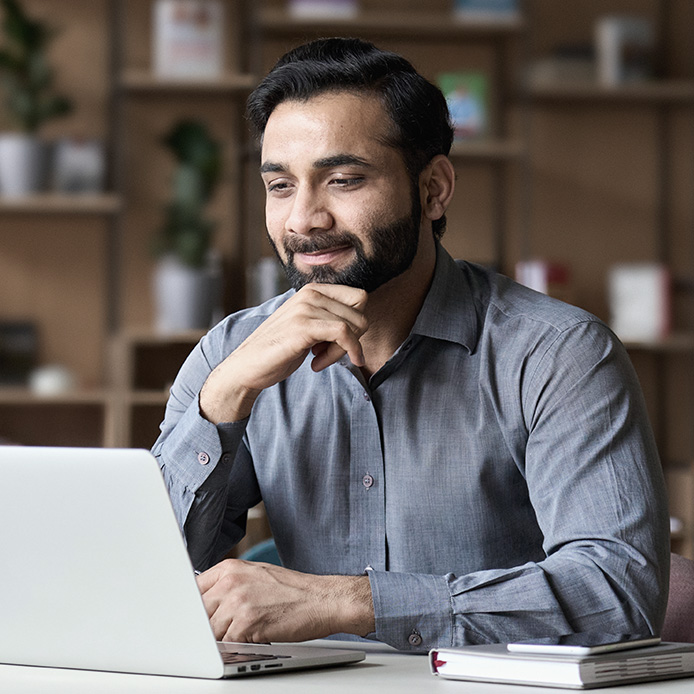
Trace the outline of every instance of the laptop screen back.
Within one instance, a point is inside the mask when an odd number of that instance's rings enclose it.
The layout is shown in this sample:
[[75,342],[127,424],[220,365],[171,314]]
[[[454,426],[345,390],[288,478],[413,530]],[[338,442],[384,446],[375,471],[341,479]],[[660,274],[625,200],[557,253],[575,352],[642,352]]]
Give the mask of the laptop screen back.
[[4,564],[0,576],[0,661],[5,663],[204,677],[222,677],[223,667],[157,463],[149,452],[142,450],[0,447],[0,555]]

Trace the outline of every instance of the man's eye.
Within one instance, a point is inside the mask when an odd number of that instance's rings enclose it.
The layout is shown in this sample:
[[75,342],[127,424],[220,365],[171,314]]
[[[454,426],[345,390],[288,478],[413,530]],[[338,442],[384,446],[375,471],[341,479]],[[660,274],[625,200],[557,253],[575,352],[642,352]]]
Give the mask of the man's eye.
[[266,188],[268,192],[280,192],[286,189],[289,185],[285,182],[277,182],[275,183],[271,183],[267,184]]
[[364,181],[363,177],[358,177],[343,177],[332,179],[331,183],[340,187],[348,187],[357,185]]

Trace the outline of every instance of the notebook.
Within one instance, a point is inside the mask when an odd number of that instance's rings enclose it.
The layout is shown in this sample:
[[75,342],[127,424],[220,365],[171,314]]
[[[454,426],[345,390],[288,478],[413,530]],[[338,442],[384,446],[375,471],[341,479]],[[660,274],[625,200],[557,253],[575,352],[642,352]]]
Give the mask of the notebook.
[[513,652],[504,644],[479,645],[456,648],[433,649],[429,654],[430,666],[433,674],[449,679],[579,689],[585,689],[694,676],[694,644],[663,642],[656,645],[586,656],[537,654]]
[[156,459],[145,450],[0,446],[0,556],[4,565],[0,574],[0,663],[207,678],[220,678],[356,662],[366,657],[363,651],[296,645],[217,644],[210,627],[185,546]]

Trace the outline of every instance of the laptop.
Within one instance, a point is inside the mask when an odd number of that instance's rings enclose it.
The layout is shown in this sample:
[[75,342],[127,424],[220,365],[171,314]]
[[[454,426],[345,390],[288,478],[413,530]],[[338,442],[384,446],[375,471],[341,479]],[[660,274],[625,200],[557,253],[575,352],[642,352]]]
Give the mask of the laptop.
[[365,659],[364,651],[316,646],[217,643],[211,630],[185,546],[156,459],[146,450],[0,446],[0,555],[3,565],[0,574],[0,663],[11,664],[192,677],[212,679],[350,663]]

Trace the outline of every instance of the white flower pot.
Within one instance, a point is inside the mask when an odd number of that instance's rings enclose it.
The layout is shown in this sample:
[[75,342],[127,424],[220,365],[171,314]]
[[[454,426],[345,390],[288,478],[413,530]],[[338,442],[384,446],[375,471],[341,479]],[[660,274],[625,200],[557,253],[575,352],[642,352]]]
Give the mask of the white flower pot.
[[40,191],[45,177],[46,163],[46,145],[35,137],[28,135],[16,133],[5,133],[0,135],[0,194],[9,197],[21,197]]
[[170,334],[192,330],[206,329],[210,327],[217,298],[214,278],[208,268],[192,268],[182,263],[177,257],[171,255],[164,257],[156,264],[153,281],[155,308],[155,328],[161,334]]

